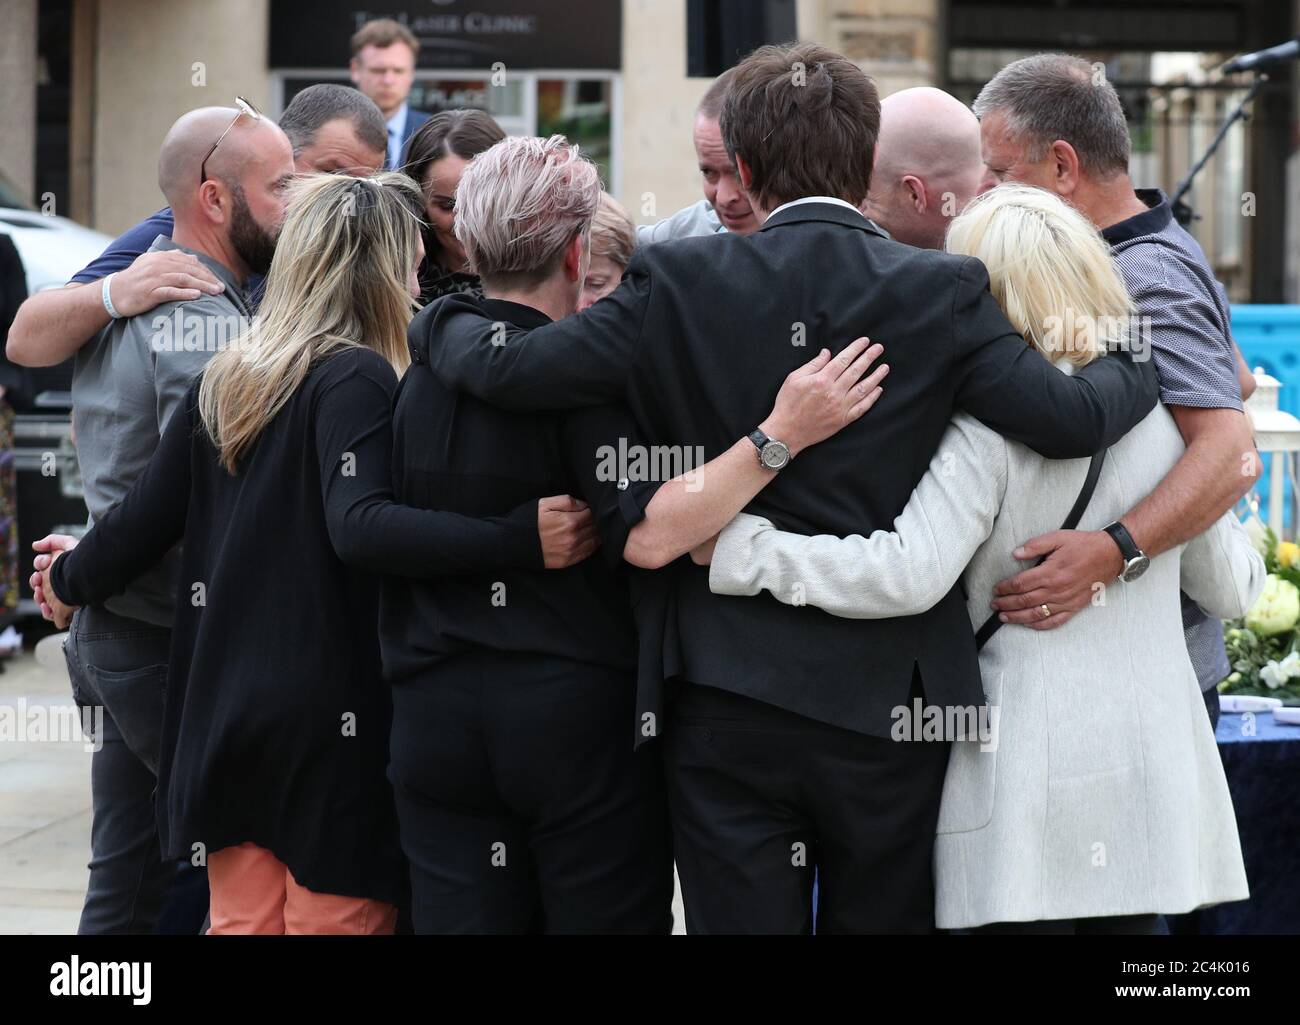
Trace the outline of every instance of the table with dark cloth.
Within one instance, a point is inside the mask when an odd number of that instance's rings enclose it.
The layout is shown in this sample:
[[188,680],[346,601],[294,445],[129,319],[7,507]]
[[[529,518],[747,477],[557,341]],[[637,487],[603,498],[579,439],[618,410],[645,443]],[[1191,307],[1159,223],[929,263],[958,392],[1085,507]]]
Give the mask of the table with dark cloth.
[[[1224,904],[1188,914],[1167,917],[1171,934],[1300,934],[1300,725],[1277,724],[1270,713],[1238,714],[1224,712],[1221,716],[1215,733],[1234,805],[1251,897],[1245,901]],[[814,915],[818,891],[814,881]]]
[[1271,713],[1238,714],[1222,713],[1216,735],[1236,815],[1251,896],[1249,900],[1228,903],[1170,920],[1173,931],[1209,934],[1300,934],[1300,726],[1275,723]]

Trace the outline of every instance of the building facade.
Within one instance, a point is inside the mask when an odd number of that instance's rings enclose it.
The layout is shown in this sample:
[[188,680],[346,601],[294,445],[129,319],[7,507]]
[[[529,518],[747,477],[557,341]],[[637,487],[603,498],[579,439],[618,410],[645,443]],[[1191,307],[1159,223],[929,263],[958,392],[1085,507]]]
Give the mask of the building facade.
[[[1104,64],[1124,99],[1133,126],[1135,179],[1173,191],[1245,88],[1215,72],[1224,55],[1264,48],[1296,35],[1300,0],[731,0],[380,0],[363,5],[324,0],[0,0],[0,95],[0,182],[27,202],[114,234],[163,204],[153,173],[158,144],[172,121],[186,110],[244,95],[274,116],[298,89],[317,81],[348,81],[348,38],[362,20],[384,16],[405,21],[423,42],[411,104],[422,109],[475,105],[490,110],[511,133],[564,133],[580,143],[600,165],[608,186],[639,223],[663,216],[701,197],[691,134],[695,106],[714,75],[755,42],[795,37],[819,40],[852,58],[874,77],[883,95],[913,85],[936,84],[969,101],[998,66],[1029,52],[1065,49]],[[1193,228],[1237,300],[1300,301],[1293,153],[1295,78],[1284,66],[1256,102],[1250,124],[1234,128],[1189,195],[1199,215]]]

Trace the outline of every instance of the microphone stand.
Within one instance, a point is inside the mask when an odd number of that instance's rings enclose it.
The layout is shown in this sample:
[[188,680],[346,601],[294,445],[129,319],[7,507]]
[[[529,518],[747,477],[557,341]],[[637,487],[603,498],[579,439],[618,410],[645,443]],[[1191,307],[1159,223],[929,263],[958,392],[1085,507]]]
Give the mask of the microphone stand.
[[1244,124],[1250,116],[1246,109],[1270,79],[1266,73],[1257,73],[1250,87],[1241,101],[1225,120],[1205,152],[1178,186],[1171,200],[1171,206],[1173,215],[1180,225],[1186,228],[1198,217],[1182,197],[1190,190],[1193,180],[1220,146],[1231,127],[1240,119]]

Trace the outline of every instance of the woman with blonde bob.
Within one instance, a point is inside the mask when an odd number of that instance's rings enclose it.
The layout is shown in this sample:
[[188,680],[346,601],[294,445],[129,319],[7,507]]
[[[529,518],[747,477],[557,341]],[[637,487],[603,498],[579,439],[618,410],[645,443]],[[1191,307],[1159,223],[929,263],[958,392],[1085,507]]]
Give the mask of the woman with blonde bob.
[[636,244],[635,226],[621,204],[606,192],[602,191],[591,229],[590,263],[583,285],[578,307],[579,313],[611,293],[617,288],[632,257]]
[[[508,413],[443,385],[428,367],[429,331],[412,329],[413,362],[394,409],[395,481],[400,500],[468,515],[497,515],[527,499],[566,489],[593,512],[595,524],[579,532],[587,555],[603,540],[603,552],[559,572],[549,572],[540,552],[531,568],[388,582],[382,599],[382,643],[393,686],[392,776],[405,852],[411,865],[413,924],[417,933],[666,933],[671,931],[672,872],[660,765],[653,747],[634,752],[631,737],[637,643],[619,555],[644,501],[641,485],[618,487],[619,473],[601,474],[603,448],[614,450],[631,435],[630,418],[617,407],[595,407],[568,415]],[[434,320],[445,303],[466,304],[489,322],[531,327],[573,314],[578,307],[601,190],[597,169],[562,137],[506,139],[472,159],[459,182],[455,231],[484,290],[483,298],[445,297],[419,314]]]
[[178,542],[184,540],[158,781],[158,817],[164,857],[204,858],[210,872],[212,933],[391,933],[406,884],[391,788],[385,779],[391,711],[378,644],[378,572],[419,575],[496,569],[532,559],[538,545],[536,500],[499,519],[475,519],[397,505],[391,493],[391,410],[399,373],[409,364],[406,336],[420,257],[421,190],[403,174],[387,173],[366,179],[314,175],[295,184],[257,321],[241,343],[215,355],[167,426],[152,462],[122,502],[47,570],[45,591],[56,613],[111,597]]
[[[1049,632],[1009,626],[994,632],[979,656],[989,709],[897,709],[895,740],[955,739],[943,794],[935,853],[937,926],[1037,933],[1152,932],[1163,928],[1160,916],[1248,896],[1232,803],[1181,629],[1180,587],[1214,617],[1231,618],[1244,613],[1263,586],[1264,565],[1230,512],[1193,542],[1155,558],[1140,578],[1111,586],[1082,614]],[[742,513],[722,531],[711,551],[710,587],[716,594],[755,595],[764,590],[787,604],[804,603],[844,618],[884,618],[920,614],[962,581],[973,629],[988,620],[994,584],[1024,567],[1013,555],[1020,540],[1058,528],[1081,493],[1090,460],[1049,461],[963,414],[957,416],[893,530],[844,538],[778,532],[769,521]],[[1004,184],[974,201],[950,226],[947,250],[983,260],[996,298],[1029,345],[1067,373],[1122,343],[1131,304],[1102,240],[1080,214],[1044,190]],[[1097,530],[1116,520],[1152,490],[1183,453],[1182,439],[1167,410],[1160,406],[1108,452],[1080,527]],[[696,561],[710,562],[707,545]]]

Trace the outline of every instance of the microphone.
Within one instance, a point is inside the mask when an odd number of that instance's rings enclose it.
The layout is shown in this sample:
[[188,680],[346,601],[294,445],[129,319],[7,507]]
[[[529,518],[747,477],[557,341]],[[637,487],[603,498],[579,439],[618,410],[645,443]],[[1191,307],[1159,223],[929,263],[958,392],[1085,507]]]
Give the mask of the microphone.
[[1291,41],[1233,59],[1225,64],[1222,69],[1224,74],[1253,70],[1271,66],[1300,58],[1300,35]]

